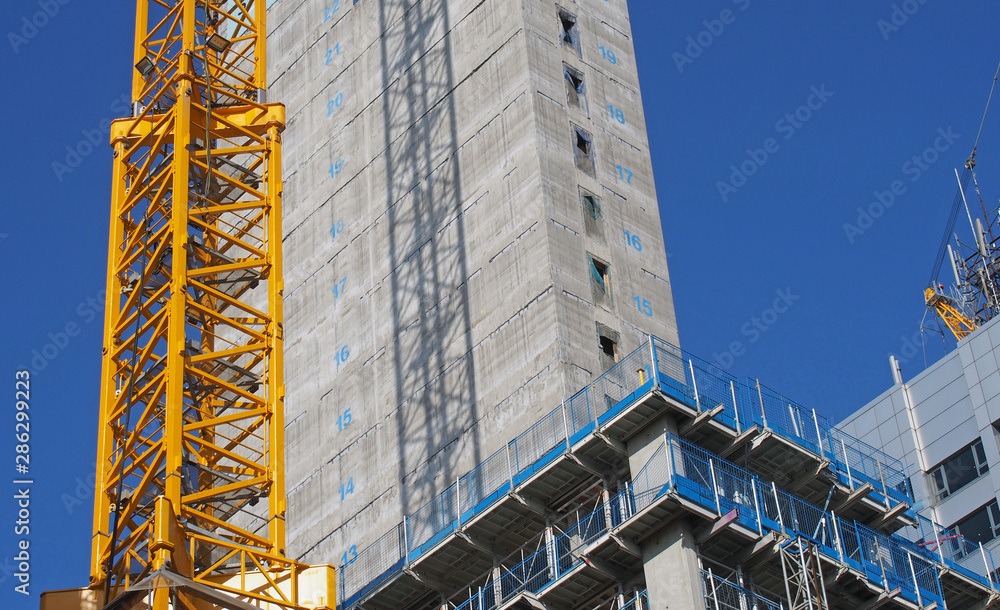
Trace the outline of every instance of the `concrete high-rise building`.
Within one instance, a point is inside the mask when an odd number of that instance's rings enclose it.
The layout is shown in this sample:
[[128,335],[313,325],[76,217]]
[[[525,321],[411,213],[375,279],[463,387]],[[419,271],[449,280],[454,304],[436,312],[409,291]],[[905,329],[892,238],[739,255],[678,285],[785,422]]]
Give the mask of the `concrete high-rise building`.
[[[888,599],[909,609],[943,598],[944,567],[922,547],[889,535],[912,521],[911,497],[900,463],[840,432],[816,414],[750,380],[739,380],[678,348],[678,339],[626,0],[272,0],[269,13],[269,98],[286,103],[284,217],[285,380],[288,554],[311,564],[336,563],[340,607],[379,609],[536,607],[659,610],[778,608],[781,598],[797,610],[823,596],[825,608],[856,609]],[[988,596],[989,586],[977,581],[974,596],[953,598],[958,604]]]
[[403,0],[276,0],[269,11],[271,98],[286,103],[284,219],[288,476],[291,553],[313,562],[335,561],[352,548],[362,548],[446,488],[463,474],[653,334],[677,344],[677,333],[627,11],[624,2]]

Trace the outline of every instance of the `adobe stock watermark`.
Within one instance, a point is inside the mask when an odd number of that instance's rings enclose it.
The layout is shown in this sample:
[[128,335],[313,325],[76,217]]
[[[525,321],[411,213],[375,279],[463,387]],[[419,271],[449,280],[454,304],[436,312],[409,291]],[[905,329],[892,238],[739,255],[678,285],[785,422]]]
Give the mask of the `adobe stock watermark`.
[[[903,180],[897,179],[890,183],[885,190],[874,190],[873,199],[867,206],[857,206],[857,217],[855,223],[843,223],[843,229],[847,239],[851,245],[869,229],[907,192],[907,187]],[[930,146],[901,165],[901,173],[908,178],[911,183],[917,182],[940,158],[941,154],[947,152],[961,136],[949,126],[947,129],[937,128],[937,135]]]
[[[721,10],[718,19],[703,20],[702,25],[706,28],[694,36],[689,36],[685,39],[687,43],[683,53],[675,51],[671,56],[674,61],[679,73],[683,73],[685,66],[693,64],[695,60],[702,56],[705,50],[715,42],[725,31],[726,27],[735,23],[738,14],[729,8]],[[751,6],[751,0],[731,0],[741,13]]]
[[103,320],[104,305],[107,293],[103,290],[94,297],[90,297],[79,303],[75,310],[76,315],[82,320],[82,325],[73,320],[69,321],[54,332],[49,332],[45,337],[49,340],[39,348],[31,349],[29,366],[20,365],[20,369],[30,371],[32,375],[36,375],[48,367],[50,363],[57,359],[60,354],[67,349],[73,339],[81,334],[84,327],[99,319]]
[[905,364],[921,353],[921,349],[927,344],[927,338],[921,330],[917,330],[911,337],[901,336],[900,339],[901,342],[898,354],[890,352],[888,356],[896,358],[897,362],[901,365]]
[[[727,202],[731,196],[746,184],[749,178],[757,173],[781,147],[777,138],[768,137],[759,148],[748,148],[746,152],[747,158],[738,165],[730,165],[731,174],[728,181],[717,180],[716,187],[723,202]],[[786,141],[792,139],[807,122],[813,118],[815,112],[823,108],[835,92],[826,90],[826,84],[810,87],[810,94],[804,103],[791,112],[787,113],[776,121],[774,129]]]
[[75,486],[71,493],[62,493],[60,498],[66,511],[67,515],[72,515],[79,508],[89,510],[93,508],[94,495],[96,487],[97,471],[97,463],[94,461],[92,467],[84,477],[77,476],[74,481]]
[[37,4],[40,10],[36,11],[30,15],[23,16],[17,31],[9,31],[7,37],[15,54],[19,54],[21,46],[26,45],[60,13],[61,7],[68,4],[73,0],[38,0]]
[[59,182],[63,182],[66,175],[70,174],[82,165],[83,161],[101,147],[106,147],[110,151],[109,139],[111,124],[115,118],[126,116],[131,112],[130,103],[131,99],[130,94],[126,93],[117,98],[109,105],[114,118],[103,118],[94,129],[85,129],[81,131],[82,138],[74,145],[67,145],[65,149],[66,155],[62,161],[52,161],[51,166],[55,175]]
[[[762,336],[775,325],[781,315],[786,312],[800,299],[800,295],[793,294],[790,288],[775,290],[775,298],[771,306],[765,309],[758,315],[753,317],[741,326],[740,334],[748,339],[747,345],[751,345],[759,341]],[[746,353],[746,345],[741,341],[732,341],[726,350],[720,354],[713,353],[714,360],[720,367],[727,370],[734,364],[735,360]]]
[[897,32],[905,25],[909,22],[911,17],[915,15],[923,5],[927,4],[928,0],[904,0],[900,3],[892,5],[888,19],[879,19],[876,24],[884,40],[888,41],[891,35]]

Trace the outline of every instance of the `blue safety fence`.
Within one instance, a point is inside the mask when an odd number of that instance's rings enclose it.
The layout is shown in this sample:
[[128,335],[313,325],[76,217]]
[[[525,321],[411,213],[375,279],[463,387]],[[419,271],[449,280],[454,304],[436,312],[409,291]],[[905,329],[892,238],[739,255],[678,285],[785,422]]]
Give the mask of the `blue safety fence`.
[[617,515],[623,514],[623,506],[629,502],[629,493],[625,491],[598,506],[595,510],[581,518],[564,532],[554,531],[550,539],[544,535],[528,543],[512,556],[521,559],[511,566],[500,565],[498,572],[491,571],[481,579],[482,584],[472,588],[459,599],[451,599],[457,610],[492,610],[509,602],[523,593],[539,594],[574,572],[585,562],[583,549],[621,523]]
[[916,526],[904,528],[898,531],[896,535],[908,541],[915,548],[921,550],[926,556],[937,560],[937,562],[948,566],[952,570],[985,586],[999,588],[996,578],[996,567],[992,553],[980,543],[976,543],[962,536],[955,531],[936,524],[918,514]]
[[[652,336],[646,343],[506,445],[409,516],[398,529],[404,542],[404,558],[385,551],[383,542],[364,549],[351,565],[364,565],[366,574],[374,574],[369,583],[361,583],[361,576],[344,584],[341,599],[352,603],[371,588],[370,582],[384,581],[402,568],[400,562],[413,561],[571,448],[577,442],[608,422],[655,389],[700,412],[723,407],[715,419],[738,433],[754,425],[773,430],[797,444],[830,460],[832,468],[851,488],[866,481],[873,483],[875,490],[901,502],[910,502],[911,495],[901,463],[834,428],[827,420],[752,380],[740,380],[707,362]],[[719,500],[739,505],[739,498]]]
[[[850,565],[887,589],[899,588],[903,596],[922,605],[931,601],[943,604],[942,594],[933,557],[905,539],[880,534],[861,524],[839,518],[765,482],[755,475],[723,460],[675,436],[669,436],[664,443],[671,475],[671,488],[683,497],[721,515],[737,508],[739,522],[758,532],[775,531],[810,541],[824,555]],[[655,454],[648,464],[655,464],[659,458]]]
[[647,592],[644,590],[636,593],[632,600],[628,601],[625,605],[621,606],[620,610],[649,610],[649,605]]
[[784,606],[780,603],[770,600],[715,574],[710,570],[701,570],[703,592],[706,610],[783,610]]
[[[527,544],[516,556],[521,559],[512,566],[485,575],[480,584],[452,602],[460,610],[490,610],[505,604],[523,592],[539,594],[573,572],[584,560],[587,546],[621,526],[626,526],[633,517],[671,491],[721,516],[736,508],[738,522],[759,533],[774,531],[811,543],[822,554],[848,565],[888,590],[899,589],[902,596],[921,605],[943,601],[936,562],[926,550],[908,540],[881,534],[859,523],[839,518],[763,481],[759,477],[676,436],[666,436],[633,480],[625,490],[581,519],[565,532],[550,538],[543,535]],[[739,608],[739,600],[758,599],[761,608],[779,608],[780,604],[762,598],[731,583],[706,581],[716,587],[706,591],[707,608]]]

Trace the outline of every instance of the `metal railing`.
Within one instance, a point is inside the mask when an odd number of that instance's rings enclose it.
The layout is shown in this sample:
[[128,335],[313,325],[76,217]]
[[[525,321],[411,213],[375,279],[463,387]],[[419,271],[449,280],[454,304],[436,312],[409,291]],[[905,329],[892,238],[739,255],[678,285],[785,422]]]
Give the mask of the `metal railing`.
[[706,610],[784,610],[784,605],[761,596],[726,579],[715,576],[710,569],[701,571],[703,592]]
[[337,587],[341,602],[354,597],[358,598],[368,591],[372,590],[386,580],[395,570],[402,569],[406,555],[406,548],[404,531],[401,523],[388,532],[348,563],[341,565],[337,574]]
[[[716,419],[738,433],[754,425],[774,430],[803,447],[831,460],[831,468],[852,488],[865,481],[872,482],[877,492],[901,502],[910,502],[912,497],[902,463],[831,426],[828,420],[752,380],[740,380],[717,367],[653,336],[650,340],[494,454],[411,515],[388,535],[404,540],[404,558],[395,553],[385,553],[382,540],[362,551],[351,565],[360,564],[380,582],[389,577],[382,573],[399,570],[399,560],[410,562],[556,458],[575,443],[654,388],[699,411],[724,407]],[[369,585],[352,581],[344,585],[342,599],[350,600]],[[646,498],[638,494],[636,506]]]

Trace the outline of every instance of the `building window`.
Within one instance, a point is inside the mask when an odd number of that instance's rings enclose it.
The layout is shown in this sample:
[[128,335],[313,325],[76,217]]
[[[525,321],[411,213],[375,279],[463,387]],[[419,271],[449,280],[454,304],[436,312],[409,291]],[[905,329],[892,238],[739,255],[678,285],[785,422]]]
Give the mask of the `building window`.
[[596,304],[610,307],[612,303],[612,292],[610,272],[610,266],[606,263],[588,254],[588,260],[595,305]]
[[577,54],[580,54],[580,42],[577,18],[578,17],[561,8],[558,12],[560,27],[560,36],[563,45],[568,46],[576,50]]
[[581,199],[585,220],[585,230],[587,235],[593,237],[604,240],[603,212],[601,199],[592,193],[582,188],[580,188]]
[[564,76],[566,84],[567,102],[569,107],[578,108],[587,114],[588,110],[586,91],[583,73],[565,64],[564,65]]
[[944,499],[981,476],[987,473],[989,469],[981,438],[977,440],[960,451],[952,455],[930,471],[931,481],[939,499]]
[[986,505],[955,524],[954,529],[965,538],[975,544],[986,543],[1000,535],[1000,507],[995,499]]
[[597,326],[601,363],[603,372],[613,368],[618,361],[620,353],[619,349],[620,335],[616,332],[602,324],[598,323]]
[[596,177],[594,144],[592,135],[581,127],[572,125],[572,134],[576,167],[591,176]]

